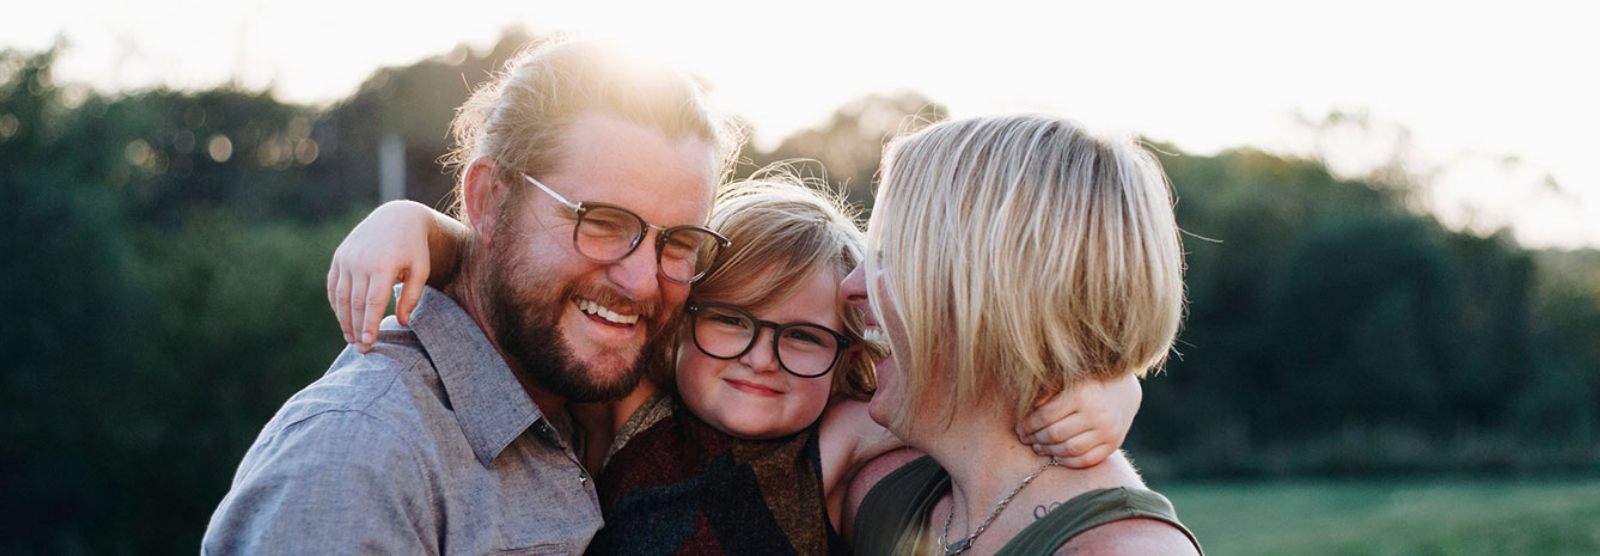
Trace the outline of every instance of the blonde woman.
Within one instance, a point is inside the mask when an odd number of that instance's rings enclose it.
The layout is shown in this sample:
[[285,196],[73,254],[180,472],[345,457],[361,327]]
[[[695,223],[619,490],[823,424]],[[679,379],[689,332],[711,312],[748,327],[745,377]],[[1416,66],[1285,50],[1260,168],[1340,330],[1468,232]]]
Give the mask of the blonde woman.
[[876,363],[879,387],[867,413],[917,451],[897,451],[869,462],[849,484],[844,529],[858,554],[1045,554],[1084,551],[1099,554],[1198,554],[1201,548],[1164,497],[1148,489],[1121,454],[1088,469],[1070,469],[1018,442],[1012,426],[1044,397],[1091,382],[1145,375],[1164,361],[1179,327],[1183,301],[1181,249],[1167,181],[1155,159],[1133,143],[1090,134],[1073,122],[1043,116],[1015,116],[944,122],[891,143],[868,232],[868,260],[840,285],[844,300],[867,311],[866,339],[887,339],[893,354]]

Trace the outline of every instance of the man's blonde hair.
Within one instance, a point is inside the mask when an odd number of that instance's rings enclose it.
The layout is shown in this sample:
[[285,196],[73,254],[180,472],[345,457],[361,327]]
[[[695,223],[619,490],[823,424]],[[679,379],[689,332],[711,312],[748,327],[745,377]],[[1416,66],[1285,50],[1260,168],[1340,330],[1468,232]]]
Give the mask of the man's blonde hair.
[[1169,183],[1155,158],[1131,141],[1091,135],[1073,121],[1043,116],[1008,116],[944,122],[895,140],[888,146],[868,243],[879,258],[868,261],[875,277],[880,266],[892,300],[873,295],[874,308],[903,322],[909,353],[895,352],[906,397],[894,412],[897,427],[907,427],[916,407],[924,407],[936,380],[947,393],[942,418],[951,418],[953,408],[995,403],[1018,418],[1043,397],[1087,379],[1105,379],[1132,373],[1141,377],[1165,360],[1178,330],[1183,307],[1182,254]]
[[[478,87],[458,110],[450,126],[454,147],[442,160],[459,175],[473,159],[484,155],[496,161],[496,178],[521,185],[517,172],[538,176],[553,170],[561,155],[563,133],[574,120],[590,112],[608,114],[659,132],[669,139],[697,138],[706,141],[715,151],[717,170],[726,173],[731,153],[737,150],[738,134],[725,122],[712,116],[703,101],[701,88],[691,77],[662,63],[638,57],[611,44],[592,40],[574,41],[557,38],[533,45],[509,60],[493,78]],[[525,187],[512,187],[513,192],[525,191]],[[707,183],[708,197],[714,184]]]

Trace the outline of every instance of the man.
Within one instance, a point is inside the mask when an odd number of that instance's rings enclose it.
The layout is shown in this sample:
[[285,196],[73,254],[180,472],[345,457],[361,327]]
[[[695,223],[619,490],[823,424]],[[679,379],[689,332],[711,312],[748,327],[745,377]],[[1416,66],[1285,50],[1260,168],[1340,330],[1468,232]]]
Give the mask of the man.
[[602,522],[593,484],[574,450],[574,432],[564,404],[612,400],[630,392],[641,377],[636,366],[648,342],[662,329],[726,241],[704,227],[724,149],[692,81],[658,66],[631,64],[600,44],[570,43],[539,48],[510,61],[503,75],[472,95],[452,123],[462,219],[470,231],[459,272],[445,291],[427,289],[405,327],[387,320],[370,354],[347,347],[324,377],[290,399],[265,428],[242,462],[231,489],[210,521],[202,551],[219,553],[483,553],[509,550],[580,554]]

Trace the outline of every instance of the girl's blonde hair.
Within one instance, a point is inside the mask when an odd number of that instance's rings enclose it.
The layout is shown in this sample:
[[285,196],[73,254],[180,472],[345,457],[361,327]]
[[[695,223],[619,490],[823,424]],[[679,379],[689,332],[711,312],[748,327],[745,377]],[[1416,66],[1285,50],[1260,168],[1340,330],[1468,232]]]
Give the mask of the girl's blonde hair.
[[[851,210],[839,194],[825,193],[823,184],[811,185],[791,173],[782,165],[759,172],[751,179],[726,185],[716,198],[709,226],[733,241],[731,246],[720,253],[717,266],[691,288],[690,301],[716,300],[759,311],[782,301],[797,292],[817,270],[825,270],[836,282],[844,279],[862,260],[864,237]],[[833,394],[858,399],[867,399],[875,388],[872,358],[865,348],[849,351],[830,373]],[[863,327],[862,313],[846,304],[835,302],[845,329],[840,331],[860,344]],[[685,318],[672,345],[682,346],[689,324]],[[652,377],[658,385],[672,385],[671,375]]]
[[917,407],[926,407],[934,384],[947,393],[941,418],[948,422],[954,408],[979,406],[1021,417],[1040,399],[1084,380],[1110,378],[1132,373],[1141,377],[1165,360],[1178,330],[1183,307],[1182,254],[1169,183],[1155,158],[1131,141],[1091,135],[1073,121],[1043,116],[1008,116],[944,122],[897,139],[888,146],[869,237],[869,277],[881,276],[890,296],[872,295],[873,308],[902,322],[909,352],[896,354],[906,395],[894,412],[895,426],[905,431]]

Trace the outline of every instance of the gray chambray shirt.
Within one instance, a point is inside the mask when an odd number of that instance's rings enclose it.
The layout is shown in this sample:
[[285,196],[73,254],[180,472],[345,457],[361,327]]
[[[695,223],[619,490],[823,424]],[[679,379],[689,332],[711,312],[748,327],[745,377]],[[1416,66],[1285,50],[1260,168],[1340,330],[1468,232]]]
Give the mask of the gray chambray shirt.
[[556,429],[568,426],[564,414],[555,421],[545,418],[469,314],[442,292],[428,287],[406,329],[391,316],[384,321],[373,351],[364,355],[352,348],[343,351],[325,376],[290,398],[264,429],[242,460],[230,490],[212,516],[203,540],[202,554],[580,554],[603,523],[593,482]]

